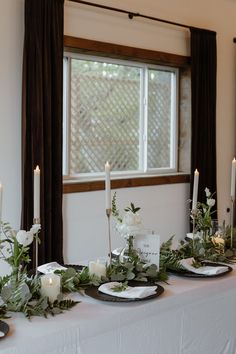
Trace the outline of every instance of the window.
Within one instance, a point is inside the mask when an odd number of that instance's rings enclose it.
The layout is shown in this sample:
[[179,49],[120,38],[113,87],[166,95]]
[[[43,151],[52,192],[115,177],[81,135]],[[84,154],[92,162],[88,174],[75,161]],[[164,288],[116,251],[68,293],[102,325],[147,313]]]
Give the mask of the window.
[[77,177],[83,180],[96,179],[104,177],[104,165],[106,161],[110,162],[114,176],[120,177],[159,174],[164,174],[177,171],[178,155],[178,93],[179,81],[178,68],[100,57],[71,53],[66,53],[64,59],[64,132],[63,161],[64,175],[71,177]]

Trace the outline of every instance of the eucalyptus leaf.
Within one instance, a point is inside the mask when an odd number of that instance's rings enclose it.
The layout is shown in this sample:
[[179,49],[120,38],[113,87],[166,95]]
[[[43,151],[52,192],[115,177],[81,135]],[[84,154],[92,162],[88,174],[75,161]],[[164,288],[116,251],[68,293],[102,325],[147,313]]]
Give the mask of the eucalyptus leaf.
[[135,273],[131,272],[128,272],[127,274],[127,278],[126,276],[127,280],[131,280],[135,278]]
[[121,273],[114,273],[116,274],[112,274],[111,277],[111,281],[122,281],[126,279],[125,275]]
[[9,286],[4,286],[2,289],[1,293],[1,297],[5,303],[6,302],[10,299],[10,298],[12,295],[12,288]]

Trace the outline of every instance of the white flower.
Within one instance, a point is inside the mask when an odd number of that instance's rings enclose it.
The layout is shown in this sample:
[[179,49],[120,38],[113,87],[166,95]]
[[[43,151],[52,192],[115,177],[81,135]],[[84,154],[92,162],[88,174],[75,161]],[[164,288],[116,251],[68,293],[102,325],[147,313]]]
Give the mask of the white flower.
[[207,188],[205,188],[205,193],[207,198],[211,196],[210,190]]
[[32,234],[37,234],[41,229],[41,224],[33,224],[30,230],[30,232],[34,233]]
[[123,235],[127,234],[131,234],[136,232],[140,230],[142,227],[141,219],[139,215],[140,214],[134,213],[131,211],[129,211],[125,213],[122,223],[117,226],[118,231]]
[[215,199],[209,198],[207,200],[207,204],[210,208],[211,207],[215,205]]
[[125,213],[123,220],[123,224],[126,224],[128,226],[132,226],[136,225],[141,224],[141,219],[139,215],[139,214],[134,213],[130,211],[129,211]]
[[30,231],[21,230],[17,232],[16,237],[17,240],[19,244],[23,245],[23,247],[25,247],[31,244],[33,240],[33,233]]

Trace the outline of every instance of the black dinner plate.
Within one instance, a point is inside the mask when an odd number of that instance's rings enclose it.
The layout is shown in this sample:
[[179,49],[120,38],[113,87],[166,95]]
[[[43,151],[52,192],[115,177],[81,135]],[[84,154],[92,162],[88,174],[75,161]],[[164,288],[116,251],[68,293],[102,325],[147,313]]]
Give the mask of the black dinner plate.
[[157,287],[155,294],[149,296],[144,298],[124,298],[110,295],[103,293],[98,290],[98,287],[92,287],[85,289],[86,296],[87,295],[98,300],[113,302],[127,302],[142,301],[151,299],[155,298],[159,296],[164,292],[164,288],[158,284],[139,282],[131,282],[133,283],[129,283],[129,285],[134,286],[152,286],[156,285]]
[[5,322],[0,320],[0,332],[1,332],[5,335],[0,335],[0,339],[4,338],[7,334],[9,331],[9,325]]
[[225,275],[229,273],[234,269],[228,265],[220,263],[208,262],[202,262],[203,265],[214,266],[224,266],[228,268],[225,272],[217,274],[209,275],[199,274],[195,273],[185,270],[176,270],[168,269],[168,272],[172,273],[176,275],[192,278],[204,278],[208,279],[225,276]]
[[72,268],[76,270],[77,271],[82,271],[82,269],[86,266],[81,265],[69,264],[63,264],[64,267],[68,268]]

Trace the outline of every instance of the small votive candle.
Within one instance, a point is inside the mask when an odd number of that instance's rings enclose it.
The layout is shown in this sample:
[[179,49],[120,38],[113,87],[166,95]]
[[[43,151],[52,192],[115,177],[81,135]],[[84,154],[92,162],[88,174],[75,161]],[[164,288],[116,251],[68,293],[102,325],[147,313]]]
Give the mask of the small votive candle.
[[41,289],[40,291],[42,296],[45,296],[49,298],[49,302],[53,303],[57,298],[61,291],[61,280],[59,275],[53,274],[48,274],[41,276]]
[[92,274],[96,275],[98,277],[106,276],[106,266],[103,264],[99,262],[101,261],[97,260],[97,262],[93,261],[89,262],[89,273]]

